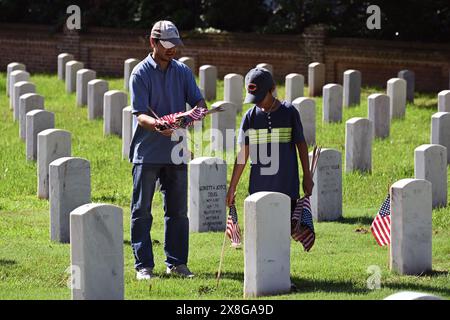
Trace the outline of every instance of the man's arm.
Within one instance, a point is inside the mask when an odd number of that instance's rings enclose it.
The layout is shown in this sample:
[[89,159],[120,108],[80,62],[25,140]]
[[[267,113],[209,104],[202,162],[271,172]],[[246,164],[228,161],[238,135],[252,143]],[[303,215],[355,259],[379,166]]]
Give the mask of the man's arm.
[[226,203],[228,207],[234,204],[235,198],[236,188],[239,182],[241,176],[245,168],[248,159],[249,153],[249,145],[243,145],[237,157],[235,162],[231,179],[229,188],[227,194],[226,199]]
[[200,100],[196,103],[197,108],[198,107],[199,107],[207,109],[207,105],[204,99],[202,99]]
[[145,129],[149,131],[156,131],[160,133],[165,136],[169,137],[172,135],[173,131],[172,129],[158,130],[156,127],[156,119],[144,113],[139,113],[135,116],[137,116],[137,120],[139,125]]
[[309,166],[309,164],[308,147],[305,141],[296,144],[300,159],[302,167],[303,173],[303,185],[302,183],[304,194],[305,192],[305,196],[309,196],[312,194],[312,190],[314,185],[311,174]]

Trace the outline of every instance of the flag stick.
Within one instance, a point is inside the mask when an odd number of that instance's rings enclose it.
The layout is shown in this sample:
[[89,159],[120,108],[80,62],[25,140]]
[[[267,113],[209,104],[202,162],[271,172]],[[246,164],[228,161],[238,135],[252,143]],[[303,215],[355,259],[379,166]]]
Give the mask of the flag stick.
[[223,243],[222,247],[220,260],[219,265],[217,277],[217,283],[216,288],[218,288],[219,284],[220,277],[221,273],[221,268],[224,255],[224,252],[226,240],[226,234],[227,230],[225,230],[224,234]]
[[[387,268],[389,271],[390,267],[390,251],[391,241],[389,241],[389,243],[387,247],[388,247],[387,250]],[[388,184],[388,194],[390,198],[390,184]],[[392,211],[391,214],[392,216]],[[392,220],[392,217],[391,218]]]

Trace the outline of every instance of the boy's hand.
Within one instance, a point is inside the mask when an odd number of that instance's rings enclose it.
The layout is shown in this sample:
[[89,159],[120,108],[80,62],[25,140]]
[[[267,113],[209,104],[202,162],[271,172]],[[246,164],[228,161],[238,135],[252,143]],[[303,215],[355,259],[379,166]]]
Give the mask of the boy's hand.
[[236,189],[234,186],[230,186],[227,193],[226,198],[226,205],[229,207],[233,205],[234,205],[235,201],[235,197]]
[[303,179],[303,189],[305,196],[311,196],[314,184],[314,183],[311,176],[310,175],[308,176],[304,176]]

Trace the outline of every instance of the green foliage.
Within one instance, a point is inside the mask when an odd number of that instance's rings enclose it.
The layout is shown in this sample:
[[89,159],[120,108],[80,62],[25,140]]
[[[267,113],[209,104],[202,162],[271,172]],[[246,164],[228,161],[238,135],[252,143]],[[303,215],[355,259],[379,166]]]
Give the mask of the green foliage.
[[[375,140],[373,144],[373,174],[343,174],[343,220],[336,222],[315,223],[317,238],[312,251],[306,254],[296,242],[291,242],[291,276],[298,288],[298,292],[266,298],[272,299],[381,299],[400,290],[409,290],[433,293],[450,299],[449,279],[450,257],[450,207],[433,210],[433,273],[419,277],[392,275],[387,266],[387,247],[379,248],[369,231],[370,224],[386,194],[388,185],[400,179],[413,176],[414,160],[414,149],[421,144],[429,143],[430,117],[436,110],[436,95],[416,94],[414,105],[408,104],[405,119],[392,122],[390,138],[383,140]],[[92,201],[115,204],[123,208],[124,220],[125,295],[127,299],[242,299],[244,270],[243,251],[226,248],[220,284],[217,289],[215,276],[219,262],[223,237],[222,232],[194,233],[190,235],[189,266],[198,276],[190,281],[167,277],[164,273],[164,222],[161,196],[156,194],[153,203],[153,216],[152,239],[158,241],[154,246],[157,279],[147,282],[136,282],[130,243],[130,201],[132,186],[130,162],[121,159],[121,140],[117,137],[103,137],[103,120],[88,121],[86,108],[75,107],[75,94],[66,94],[63,82],[53,75],[32,74],[31,80],[36,86],[37,92],[45,97],[45,108],[55,113],[56,127],[70,131],[72,135],[72,155],[89,159],[91,167]],[[36,195],[36,163],[25,161],[25,146],[18,136],[18,124],[13,122],[8,100],[5,94],[5,73],[0,73],[0,200],[0,299],[70,299],[70,291],[67,287],[68,274],[65,270],[70,264],[70,245],[50,242],[49,227],[49,203],[45,200],[39,200]],[[322,98],[316,98],[317,143],[324,147],[335,148],[344,154],[345,121],[354,116],[367,117],[367,95],[379,91],[373,88],[363,88],[360,106],[344,109],[342,124],[322,124]],[[238,187],[236,200],[240,225],[244,229],[243,204],[248,188],[249,170],[247,166]],[[378,265],[382,271],[381,290],[368,290],[366,283],[368,277],[367,268],[371,265]],[[123,80],[108,78],[109,88],[122,90]],[[219,80],[217,100],[223,100],[223,81]],[[284,86],[278,83],[277,94],[284,98]],[[230,164],[227,169],[229,183],[232,169]],[[206,119],[204,130],[210,127],[210,119]],[[242,114],[236,118],[236,125],[240,123]],[[251,106],[244,105],[244,111]]]
[[[139,28],[148,29],[158,20],[171,20],[182,30],[208,29],[208,28],[231,32],[251,32],[280,34],[293,33],[299,34],[308,26],[319,23],[327,25],[331,36],[344,37],[359,37],[381,39],[432,41],[450,41],[450,3],[446,0],[425,1],[419,0],[402,0],[398,1],[380,0],[371,1],[363,0],[253,0],[246,1],[234,0],[223,1],[219,0],[64,0],[57,1],[42,0],[0,0],[0,22],[50,24],[59,30],[67,19],[66,8],[72,4],[80,5],[82,15],[82,31],[91,26],[101,26],[121,28]],[[365,26],[369,16],[366,12],[368,5],[378,5],[381,10],[381,30],[370,30]]]

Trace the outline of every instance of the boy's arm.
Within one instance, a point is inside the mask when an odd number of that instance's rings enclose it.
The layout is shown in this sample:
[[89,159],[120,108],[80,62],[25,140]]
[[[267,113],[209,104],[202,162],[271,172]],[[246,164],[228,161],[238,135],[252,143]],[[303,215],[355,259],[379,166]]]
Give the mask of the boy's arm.
[[227,193],[226,200],[226,205],[229,207],[234,204],[235,198],[236,188],[239,182],[241,176],[245,167],[249,154],[249,145],[243,145],[237,157],[235,162],[231,179],[229,188]]
[[309,164],[308,147],[305,141],[296,144],[298,151],[303,171],[303,183],[302,185],[305,196],[309,196],[312,194],[312,190],[314,185],[311,174],[309,166]]

